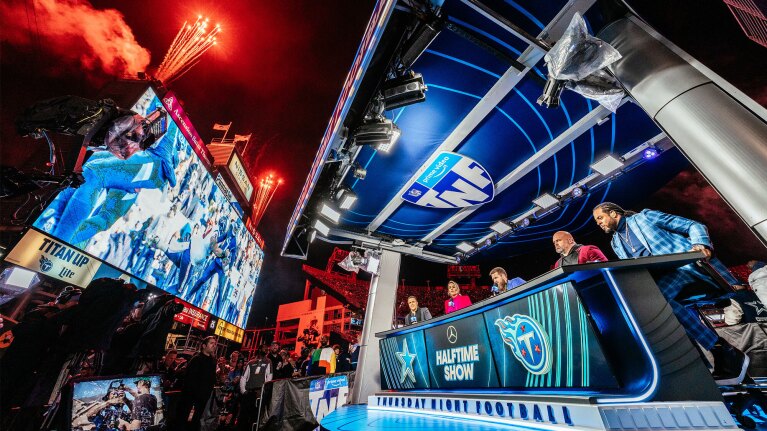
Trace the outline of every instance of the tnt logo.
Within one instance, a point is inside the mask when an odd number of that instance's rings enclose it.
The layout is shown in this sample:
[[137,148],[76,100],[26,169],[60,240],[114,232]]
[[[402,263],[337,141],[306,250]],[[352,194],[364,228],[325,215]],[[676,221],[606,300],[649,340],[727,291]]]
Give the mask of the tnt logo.
[[477,162],[465,156],[450,152],[441,152],[422,174],[408,186],[405,192],[401,195],[402,199],[417,205],[433,208],[458,208],[476,205],[491,201],[494,197],[494,184],[488,172]]
[[509,345],[515,357],[530,373],[538,375],[548,373],[551,368],[551,350],[547,334],[543,331],[540,324],[534,319],[527,315],[515,314],[513,316],[495,320],[495,324],[498,328],[505,344]]

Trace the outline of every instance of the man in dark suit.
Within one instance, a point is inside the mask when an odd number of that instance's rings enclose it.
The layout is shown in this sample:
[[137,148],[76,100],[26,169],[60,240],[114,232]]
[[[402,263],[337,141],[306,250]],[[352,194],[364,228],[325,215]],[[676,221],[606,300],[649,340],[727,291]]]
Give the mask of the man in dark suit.
[[404,324],[407,326],[420,322],[431,319],[432,317],[428,308],[424,307],[419,307],[418,301],[415,296],[409,296],[408,299],[409,312],[404,318]]

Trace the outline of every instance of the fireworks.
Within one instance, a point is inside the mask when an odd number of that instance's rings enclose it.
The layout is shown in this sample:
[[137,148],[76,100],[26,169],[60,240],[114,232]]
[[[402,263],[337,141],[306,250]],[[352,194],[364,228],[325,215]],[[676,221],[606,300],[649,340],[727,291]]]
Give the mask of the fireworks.
[[199,16],[194,24],[185,22],[174,39],[169,49],[154,76],[166,85],[182,76],[198,62],[203,53],[217,43],[217,36],[221,29],[218,24],[209,29],[209,19]]
[[252,208],[251,220],[254,227],[257,227],[276,190],[283,181],[282,179],[276,179],[273,174],[269,174],[265,177],[261,178],[258,182],[258,187],[256,196]]

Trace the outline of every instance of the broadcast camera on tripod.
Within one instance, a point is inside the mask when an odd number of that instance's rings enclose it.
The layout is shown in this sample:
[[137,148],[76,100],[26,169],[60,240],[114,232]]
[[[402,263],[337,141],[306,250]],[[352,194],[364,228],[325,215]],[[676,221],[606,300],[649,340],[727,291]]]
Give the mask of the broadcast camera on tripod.
[[[82,167],[88,152],[107,151],[119,159],[128,159],[136,153],[150,147],[167,132],[168,126],[166,111],[159,107],[144,117],[133,112],[119,107],[110,99],[92,100],[74,96],[62,96],[38,102],[26,109],[16,121],[16,127],[19,134],[37,139],[45,139],[49,148],[48,172],[23,172],[11,167],[2,167],[2,183],[0,183],[0,199],[31,193],[35,205],[45,206],[58,191],[68,187],[77,187],[83,183]],[[56,172],[56,147],[49,134],[53,133],[83,138],[77,159],[71,168],[66,167],[63,172]],[[17,216],[26,203],[14,215],[14,222],[25,222]],[[40,189],[44,190],[40,194],[34,193]]]

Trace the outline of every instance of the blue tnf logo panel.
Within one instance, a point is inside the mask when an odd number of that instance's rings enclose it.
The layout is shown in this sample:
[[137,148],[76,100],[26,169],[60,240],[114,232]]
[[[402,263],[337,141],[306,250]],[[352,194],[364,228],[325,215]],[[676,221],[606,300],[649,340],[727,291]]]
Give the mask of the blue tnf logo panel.
[[494,196],[494,183],[488,172],[476,161],[468,157],[453,152],[441,152],[422,174],[409,185],[406,192],[400,197],[406,201],[423,207],[437,208],[461,208],[481,204],[491,201]]
[[602,388],[617,388],[618,384],[610,369],[589,318],[572,284],[566,283],[534,294],[491,311],[484,313],[492,350],[496,360],[501,387],[538,388],[588,388],[592,390]]

